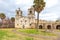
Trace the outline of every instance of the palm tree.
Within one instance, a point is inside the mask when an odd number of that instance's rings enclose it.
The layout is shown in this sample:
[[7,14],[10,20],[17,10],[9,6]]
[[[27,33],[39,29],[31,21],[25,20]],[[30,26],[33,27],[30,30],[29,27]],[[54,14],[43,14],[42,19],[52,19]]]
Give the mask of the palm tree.
[[5,19],[6,15],[4,13],[0,13],[0,17],[3,23],[3,19]]
[[35,10],[37,13],[37,22],[36,27],[38,30],[39,18],[39,13],[44,9],[45,5],[45,4],[44,0],[34,0],[34,5],[33,6]]
[[15,18],[13,17],[11,17],[11,21],[14,22],[15,22]]
[[0,17],[2,21],[2,26],[3,24],[3,19],[5,19],[5,17],[6,17],[4,13],[0,13]]

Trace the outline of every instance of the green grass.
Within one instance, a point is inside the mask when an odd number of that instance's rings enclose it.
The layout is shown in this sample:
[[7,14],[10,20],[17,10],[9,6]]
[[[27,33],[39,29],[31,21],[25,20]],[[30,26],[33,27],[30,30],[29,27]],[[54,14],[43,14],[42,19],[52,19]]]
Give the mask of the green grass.
[[25,40],[34,40],[34,39],[30,37],[26,37]]
[[15,29],[0,29],[0,40],[33,40],[33,38],[32,37],[28,37],[23,35],[17,34],[11,31]]
[[39,30],[37,33],[36,29],[20,29],[19,32],[31,34],[39,34],[45,36],[55,36],[57,35],[50,32],[47,32]]
[[15,33],[10,30],[13,30],[13,29],[8,30],[10,29],[0,29],[0,40],[23,40],[23,37],[22,36]]
[[21,32],[31,34],[39,34],[39,32],[38,32],[34,29],[20,29],[19,32]]
[[2,40],[3,37],[7,35],[6,32],[7,31],[4,31],[0,30],[0,40]]
[[[15,29],[0,29],[0,40],[34,40],[35,38],[29,37],[24,35],[21,35],[17,33],[12,32],[12,30],[15,30]],[[35,29],[17,29],[18,32],[22,32],[22,33],[28,33],[28,34],[37,34],[37,35],[39,34],[44,36],[55,36],[55,34],[49,32],[44,32],[40,30],[38,32]],[[39,40],[40,40],[40,37]],[[42,39],[42,38],[41,38]],[[38,39],[37,39],[38,40]],[[45,40],[45,39],[44,40]]]
[[0,30],[0,40],[6,39],[7,40],[9,39],[7,38],[13,38],[17,36],[11,32],[10,32],[7,30]]

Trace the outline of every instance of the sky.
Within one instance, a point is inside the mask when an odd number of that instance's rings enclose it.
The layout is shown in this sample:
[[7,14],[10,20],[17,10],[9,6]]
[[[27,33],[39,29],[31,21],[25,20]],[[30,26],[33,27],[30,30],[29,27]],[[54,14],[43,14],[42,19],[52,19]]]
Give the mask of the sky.
[[[10,17],[15,17],[16,11],[15,13],[16,9],[20,8],[23,12],[23,15],[26,16],[28,12],[28,9],[33,5],[33,1],[35,0],[0,0],[0,14],[2,12],[6,14],[7,17],[12,18]],[[43,20],[54,21],[58,19],[60,19],[60,0],[44,0],[46,3],[46,5],[44,9],[40,14],[39,18]],[[37,11],[35,14],[35,17],[37,17]]]

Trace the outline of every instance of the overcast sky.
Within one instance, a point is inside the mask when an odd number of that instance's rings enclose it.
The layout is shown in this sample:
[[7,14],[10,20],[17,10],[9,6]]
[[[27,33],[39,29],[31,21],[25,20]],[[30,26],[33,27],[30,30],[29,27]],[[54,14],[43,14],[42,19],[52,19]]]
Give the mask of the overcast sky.
[[[23,11],[23,15],[27,15],[27,11],[29,7],[30,8],[33,4],[33,0],[0,0],[0,12],[1,12],[5,13],[7,17],[14,17],[15,15],[15,11],[18,7],[19,8]],[[52,20],[55,21],[55,20],[60,18],[60,0],[45,0],[46,4],[46,6],[44,10],[40,13],[40,19],[48,20]],[[36,14],[35,13],[35,15],[36,15]]]

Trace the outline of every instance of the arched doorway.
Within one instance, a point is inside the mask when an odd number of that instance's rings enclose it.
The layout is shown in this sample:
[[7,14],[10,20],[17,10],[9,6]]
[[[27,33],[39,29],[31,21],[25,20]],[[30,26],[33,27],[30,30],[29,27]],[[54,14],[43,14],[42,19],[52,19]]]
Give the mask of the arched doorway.
[[47,25],[47,29],[51,29],[51,25]]
[[57,24],[56,29],[60,29],[60,25],[58,25]]
[[23,26],[23,30],[25,28],[24,24]]
[[39,29],[42,29],[42,25],[39,25]]

